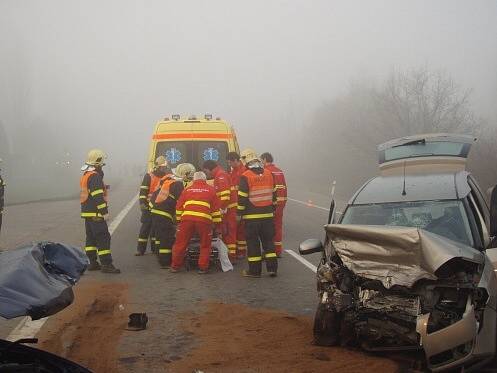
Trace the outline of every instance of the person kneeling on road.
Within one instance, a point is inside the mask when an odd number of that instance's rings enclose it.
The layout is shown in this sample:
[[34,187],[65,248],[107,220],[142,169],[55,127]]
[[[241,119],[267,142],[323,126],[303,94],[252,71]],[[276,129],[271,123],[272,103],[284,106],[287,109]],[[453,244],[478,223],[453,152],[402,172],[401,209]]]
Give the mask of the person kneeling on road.
[[240,178],[240,182],[238,190],[238,203],[237,210],[239,215],[244,222],[248,253],[247,254],[249,269],[242,272],[242,275],[246,277],[260,277],[262,270],[262,260],[265,260],[268,274],[272,277],[276,277],[278,265],[274,242],[274,209],[277,199],[273,176],[271,172],[263,167],[262,161],[252,149],[248,149],[242,152],[241,157],[247,169]]
[[[105,273],[120,273],[119,269],[114,267],[110,248],[111,238],[107,224],[108,215],[107,192],[107,188],[103,181],[104,174],[102,169],[106,156],[104,152],[98,149],[94,149],[89,152],[85,165],[81,169],[83,172],[80,182],[81,192],[80,198],[81,208],[81,217],[85,220],[86,238],[86,243],[85,250],[90,262],[88,270],[100,270]],[[101,265],[98,263],[99,258]]]
[[195,169],[193,165],[187,163],[176,166],[175,175],[167,175],[161,182],[160,188],[152,194],[150,206],[153,223],[153,228],[158,240],[158,257],[161,268],[169,268],[171,264],[172,249],[175,239],[175,218],[176,204],[184,188],[184,184],[192,180]]
[[171,272],[178,272],[183,263],[186,251],[191,238],[196,232],[200,237],[200,254],[198,264],[199,269],[197,273],[202,274],[208,273],[209,263],[212,246],[212,239],[213,223],[219,226],[221,223],[220,201],[216,194],[215,188],[207,184],[206,180],[206,176],[204,172],[195,172],[193,184],[185,189],[178,200],[176,207],[176,215],[179,222],[175,243],[173,247],[173,254]]

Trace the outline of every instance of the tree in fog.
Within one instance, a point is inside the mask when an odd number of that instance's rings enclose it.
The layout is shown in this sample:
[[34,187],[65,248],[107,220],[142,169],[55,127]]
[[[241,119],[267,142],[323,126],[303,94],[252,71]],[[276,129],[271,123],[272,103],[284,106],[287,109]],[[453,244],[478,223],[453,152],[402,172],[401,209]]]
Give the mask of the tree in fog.
[[478,134],[482,129],[483,121],[476,116],[470,102],[470,92],[461,89],[447,72],[439,71],[430,71],[427,67],[404,71],[398,70],[392,71],[382,83],[376,84],[366,79],[354,81],[346,94],[322,105],[317,111],[307,133],[306,142],[318,153],[318,157],[326,162],[328,170],[348,185],[357,185],[376,173],[377,161],[376,146],[390,139],[414,134],[444,132]]

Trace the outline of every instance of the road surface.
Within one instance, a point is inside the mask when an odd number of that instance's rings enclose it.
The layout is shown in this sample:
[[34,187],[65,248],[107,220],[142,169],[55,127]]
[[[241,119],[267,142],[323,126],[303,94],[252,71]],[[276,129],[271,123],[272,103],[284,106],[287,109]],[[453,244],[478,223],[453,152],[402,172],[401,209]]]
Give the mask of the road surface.
[[[128,372],[189,372],[197,370],[208,372],[266,372],[318,371],[329,370],[359,372],[371,367],[388,372],[397,370],[397,365],[388,360],[341,348],[320,348],[312,345],[312,318],[316,304],[316,287],[313,266],[319,262],[319,254],[304,259],[286,252],[279,261],[278,278],[247,279],[240,276],[244,263],[236,264],[234,272],[224,273],[217,272],[202,276],[194,272],[171,273],[160,268],[154,255],[134,257],[140,213],[137,202],[137,185],[120,184],[111,190],[112,250],[115,264],[123,271],[121,275],[108,275],[93,272],[87,273],[75,288],[76,302],[60,313],[35,324],[24,319],[0,320],[0,336],[13,339],[36,334],[40,340],[39,347],[72,359],[97,372],[117,371]],[[8,249],[33,241],[48,240],[63,242],[81,247],[84,240],[83,224],[78,215],[79,203],[76,199],[33,203],[7,207],[0,245]],[[306,238],[323,238],[322,228],[327,218],[327,198],[296,190],[290,197],[285,214],[284,247],[295,254],[299,243]],[[135,332],[125,330],[128,315],[133,312],[146,312],[149,318],[148,330]]]

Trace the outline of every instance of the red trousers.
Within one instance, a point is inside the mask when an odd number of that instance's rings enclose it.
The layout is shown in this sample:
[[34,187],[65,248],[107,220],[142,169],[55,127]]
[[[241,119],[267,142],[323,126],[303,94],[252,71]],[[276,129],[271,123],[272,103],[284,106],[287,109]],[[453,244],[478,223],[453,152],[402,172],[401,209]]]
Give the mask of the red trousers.
[[237,239],[237,213],[236,208],[229,208],[224,218],[223,222],[226,227],[223,238],[223,242],[227,245],[230,260],[236,259]]
[[277,255],[281,254],[283,250],[282,238],[283,232],[283,214],[284,206],[278,205],[277,206],[275,210],[274,220],[275,232],[274,239],[275,251]]
[[191,239],[196,231],[200,237],[200,254],[198,264],[199,269],[203,270],[207,270],[209,266],[210,256],[212,248],[212,224],[207,222],[181,221],[178,226],[176,238],[172,251],[172,263],[171,267],[178,270],[183,264],[186,251]]
[[245,232],[245,225],[243,220],[238,223],[237,232],[237,254],[238,258],[245,258],[247,254],[247,244]]

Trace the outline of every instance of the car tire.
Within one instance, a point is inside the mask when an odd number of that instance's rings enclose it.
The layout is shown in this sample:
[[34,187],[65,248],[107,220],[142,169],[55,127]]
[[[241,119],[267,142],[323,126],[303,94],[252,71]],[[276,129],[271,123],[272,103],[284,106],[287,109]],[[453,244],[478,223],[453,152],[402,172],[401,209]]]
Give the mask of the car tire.
[[326,306],[320,303],[317,308],[315,315],[313,331],[314,335],[313,344],[321,346],[335,346],[339,344],[340,340],[339,336],[340,334],[340,330],[341,318],[338,312],[327,309]]

